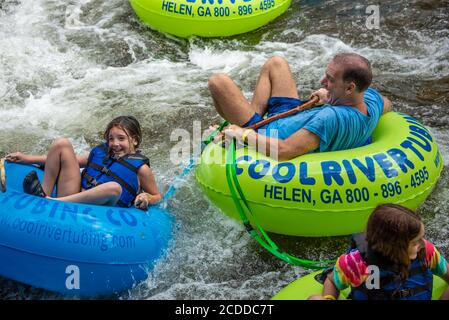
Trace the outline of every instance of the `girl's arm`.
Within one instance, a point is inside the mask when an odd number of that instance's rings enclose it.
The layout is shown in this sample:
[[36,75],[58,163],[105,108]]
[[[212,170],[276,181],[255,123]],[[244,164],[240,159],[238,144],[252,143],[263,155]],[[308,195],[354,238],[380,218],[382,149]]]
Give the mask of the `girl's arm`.
[[[6,157],[5,157],[7,161],[20,163],[31,164],[45,164],[47,157],[46,155],[28,155],[20,152],[16,152],[6,155]],[[85,156],[77,156],[77,159],[79,164],[81,168],[85,167],[87,163],[87,157]]]
[[330,272],[326,278],[323,286],[323,290],[321,295],[313,295],[309,297],[309,300],[337,300],[339,296],[340,292],[336,287],[331,279],[332,273],[334,272]]
[[448,285],[449,283],[449,264],[447,261],[446,264],[446,268],[447,272],[443,275],[440,277],[445,280]]
[[20,163],[31,164],[44,164],[46,160],[47,156],[45,155],[28,155],[20,152],[16,152],[6,155],[6,157],[5,157],[7,161]]
[[77,156],[77,158],[80,168],[82,168],[86,167],[88,158],[87,156]]
[[[426,263],[434,275],[436,275],[443,279],[449,285],[449,264],[439,251],[434,245],[434,244],[425,239],[424,240],[425,255],[426,257]],[[449,288],[448,287],[440,298],[440,300],[449,300]]]
[[[447,272],[440,278],[443,278],[446,282],[448,285],[449,283],[449,264],[447,261],[446,263],[446,268]],[[449,286],[445,291],[440,298],[440,300],[449,300]]]
[[331,296],[335,298],[335,300],[338,299],[340,292],[336,287],[331,279],[333,272],[329,273],[324,283],[323,291],[322,295],[324,296],[322,297],[329,297]]
[[145,210],[151,204],[155,204],[161,200],[162,196],[159,191],[157,186],[156,181],[151,169],[148,165],[144,165],[140,167],[138,173],[138,177],[141,187],[144,192],[138,195],[135,200],[135,207]]

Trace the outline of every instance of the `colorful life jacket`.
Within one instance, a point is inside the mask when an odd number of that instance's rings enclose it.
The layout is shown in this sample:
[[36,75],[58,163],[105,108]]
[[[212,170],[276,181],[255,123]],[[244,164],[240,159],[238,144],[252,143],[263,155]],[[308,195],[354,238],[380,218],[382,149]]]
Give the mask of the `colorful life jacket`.
[[433,285],[433,276],[431,270],[426,266],[426,262],[418,258],[412,260],[409,271],[409,276],[404,281],[400,278],[398,270],[388,262],[381,256],[372,251],[369,247],[365,239],[365,233],[361,233],[352,236],[353,243],[352,250],[357,249],[361,254],[363,259],[367,265],[375,265],[379,267],[380,273],[379,289],[368,289],[365,282],[358,287],[352,287],[351,290],[350,298],[356,300],[431,300]]
[[138,152],[134,154],[128,154],[122,157],[114,157],[109,154],[107,144],[105,143],[92,149],[89,155],[86,168],[82,171],[81,182],[82,188],[87,190],[100,184],[113,181],[119,183],[122,188],[122,192],[120,198],[117,203],[118,206],[125,207],[130,207],[139,191],[139,184],[137,172],[141,166],[145,164],[149,165],[149,159]]

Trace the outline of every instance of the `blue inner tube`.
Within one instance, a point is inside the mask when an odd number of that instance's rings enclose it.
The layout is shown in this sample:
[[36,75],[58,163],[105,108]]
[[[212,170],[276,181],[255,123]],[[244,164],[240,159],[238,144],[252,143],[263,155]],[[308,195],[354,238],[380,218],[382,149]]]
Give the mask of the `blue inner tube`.
[[119,293],[146,279],[156,262],[166,250],[172,235],[173,223],[171,215],[160,207],[151,207],[147,212],[133,208],[122,208],[56,201],[29,195],[23,192],[22,182],[28,172],[35,169],[42,182],[43,171],[32,165],[5,162],[6,190],[0,194],[0,275],[36,287],[58,292],[65,295],[74,295],[84,297],[108,295]]

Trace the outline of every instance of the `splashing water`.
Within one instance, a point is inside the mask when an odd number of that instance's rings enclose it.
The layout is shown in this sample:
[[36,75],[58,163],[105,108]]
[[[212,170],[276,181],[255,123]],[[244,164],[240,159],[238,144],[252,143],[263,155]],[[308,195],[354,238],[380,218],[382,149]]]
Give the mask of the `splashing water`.
[[[61,136],[71,137],[77,152],[84,153],[99,140],[106,125],[114,116],[131,113],[141,121],[144,138],[142,149],[149,156],[160,188],[165,192],[184,165],[169,162],[170,150],[177,141],[170,141],[170,134],[176,127],[192,133],[193,121],[200,121],[202,129],[221,120],[214,110],[207,86],[208,77],[215,72],[225,72],[237,81],[246,96],[250,98],[261,66],[270,56],[279,55],[288,59],[297,80],[300,96],[305,97],[318,87],[328,61],[339,51],[356,51],[372,61],[374,73],[374,86],[393,101],[393,109],[411,114],[430,127],[438,142],[445,162],[442,176],[434,191],[419,211],[425,221],[428,237],[449,257],[448,178],[449,138],[449,49],[448,10],[446,1],[382,1],[380,29],[368,30],[365,25],[367,1],[294,1],[290,9],[275,21],[253,32],[226,39],[198,39],[182,40],[160,34],[145,27],[137,20],[127,1],[73,0],[69,1],[33,0],[0,1],[0,117],[2,124],[0,131],[0,157],[15,150],[30,153],[44,153],[52,139]],[[117,298],[123,299],[268,299],[287,284],[308,271],[277,260],[258,246],[239,223],[223,215],[203,196],[192,175],[184,178],[183,184],[167,205],[177,222],[173,243],[166,257],[159,262],[147,281]],[[327,259],[346,249],[346,238],[295,239],[279,236],[277,240],[303,257]],[[60,299],[58,295],[0,278],[0,299]]]

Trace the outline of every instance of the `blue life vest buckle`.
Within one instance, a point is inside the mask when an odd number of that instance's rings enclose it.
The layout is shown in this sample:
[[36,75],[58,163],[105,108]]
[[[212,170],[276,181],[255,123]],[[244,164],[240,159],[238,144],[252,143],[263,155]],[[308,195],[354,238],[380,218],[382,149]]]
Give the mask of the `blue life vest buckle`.
[[107,175],[109,174],[110,170],[106,167],[102,167],[101,172]]

